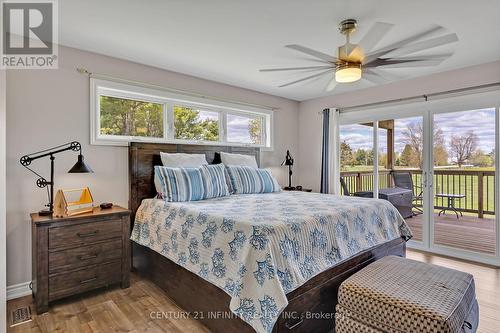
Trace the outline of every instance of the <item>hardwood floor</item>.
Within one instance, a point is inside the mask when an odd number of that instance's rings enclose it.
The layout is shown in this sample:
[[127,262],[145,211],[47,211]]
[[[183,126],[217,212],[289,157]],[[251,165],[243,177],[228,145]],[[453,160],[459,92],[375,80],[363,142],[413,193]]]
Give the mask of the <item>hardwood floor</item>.
[[[132,273],[131,280],[131,287],[127,289],[114,288],[96,291],[57,302],[51,305],[50,311],[40,316],[33,315],[33,321],[7,329],[9,333],[34,333],[63,332],[73,333],[84,332],[94,333],[129,332],[133,333],[146,332],[200,332],[209,333],[208,329],[193,319],[178,317],[184,312],[167,297],[163,291],[147,280],[141,279]],[[478,300],[480,308],[480,320],[479,333],[497,333],[500,324],[500,269],[487,266],[420,252],[408,250],[408,258],[452,268],[468,272],[474,275]],[[8,301],[8,317],[17,306],[31,304],[31,296]],[[157,312],[162,312],[166,315],[174,318],[157,319],[152,317],[156,316]]]
[[[85,332],[92,333],[100,332],[104,333],[121,332],[137,333],[142,332],[161,332],[178,333],[182,332],[209,333],[208,329],[196,320],[187,318],[178,318],[184,312],[168,298],[162,290],[147,280],[141,279],[132,273],[130,289],[122,289],[118,286],[113,288],[99,290],[52,303],[48,312],[39,316],[33,313],[33,321],[7,329],[9,333],[46,333],[50,332],[73,333]],[[21,305],[32,304],[31,296],[8,301],[8,319],[12,310]],[[166,317],[173,317],[172,319],[164,318],[160,319],[152,318],[158,313],[164,313]]]
[[[434,215],[435,227],[435,240],[436,244],[463,249],[476,252],[491,254],[495,254],[496,243],[495,220],[490,217],[480,219],[476,216],[465,215],[457,219],[454,214],[449,213],[446,215]],[[406,219],[407,224],[409,225],[414,235],[413,239],[422,241],[422,215],[418,215],[411,218]]]

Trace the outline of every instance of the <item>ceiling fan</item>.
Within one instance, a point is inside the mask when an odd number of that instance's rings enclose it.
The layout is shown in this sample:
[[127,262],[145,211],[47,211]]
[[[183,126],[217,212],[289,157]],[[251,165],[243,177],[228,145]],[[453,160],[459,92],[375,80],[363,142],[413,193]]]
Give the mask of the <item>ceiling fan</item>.
[[364,79],[373,83],[384,83],[395,79],[388,73],[383,73],[380,69],[392,68],[436,66],[453,54],[451,53],[432,55],[423,55],[411,56],[411,54],[458,41],[456,33],[450,33],[424,40],[425,37],[442,32],[443,28],[437,25],[420,33],[377,50],[371,51],[393,26],[393,24],[376,22],[369,32],[355,45],[350,42],[351,34],[357,29],[357,21],[353,19],[345,19],[339,25],[340,33],[345,35],[346,43],[338,48],[337,56],[331,55],[296,44],[286,45],[286,47],[313,57],[323,64],[314,66],[260,69],[261,72],[295,71],[309,72],[309,75],[281,85],[278,87],[285,87],[326,75],[333,74],[325,90],[330,92],[340,83],[349,83]]

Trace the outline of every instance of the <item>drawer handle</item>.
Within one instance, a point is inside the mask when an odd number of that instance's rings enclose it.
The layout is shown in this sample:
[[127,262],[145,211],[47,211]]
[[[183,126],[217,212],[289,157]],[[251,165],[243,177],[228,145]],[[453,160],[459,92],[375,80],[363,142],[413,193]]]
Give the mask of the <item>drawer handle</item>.
[[89,279],[84,280],[80,280],[80,284],[83,284],[91,282],[97,280],[97,276],[95,276]]
[[98,253],[94,253],[96,254],[84,255],[80,255],[77,257],[78,259],[83,261],[84,260],[88,260],[93,259],[98,257]]
[[81,238],[92,237],[98,234],[98,230],[95,230],[95,231],[87,233],[77,233],[77,236]]

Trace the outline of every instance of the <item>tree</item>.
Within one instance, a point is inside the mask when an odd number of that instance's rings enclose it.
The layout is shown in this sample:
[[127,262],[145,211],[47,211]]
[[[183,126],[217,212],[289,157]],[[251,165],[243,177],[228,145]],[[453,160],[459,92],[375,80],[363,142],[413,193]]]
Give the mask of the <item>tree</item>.
[[249,121],[248,128],[251,141],[254,144],[261,144],[262,132],[262,119],[260,118],[254,118]]
[[472,129],[463,135],[452,135],[450,142],[450,148],[449,152],[454,162],[460,167],[464,164],[470,159],[477,148],[479,143],[479,139]]
[[[408,160],[408,166],[422,168],[423,158],[423,126],[422,122],[415,122],[408,124],[406,130],[402,132],[404,143],[411,146],[413,153],[412,158]],[[434,160],[434,165],[447,165],[448,155],[445,148],[444,132],[436,125],[433,132]]]
[[188,107],[174,106],[174,116],[175,138],[179,139],[192,140],[215,141],[219,140],[219,128],[217,120],[207,118],[203,119],[200,116],[200,111]]
[[356,165],[367,165],[367,155],[365,150],[361,148],[355,152],[355,155]]
[[367,150],[366,153],[366,160],[365,165],[369,166],[373,165],[374,157],[373,150]]
[[341,169],[345,169],[347,166],[351,166],[354,164],[353,153],[351,148],[349,144],[345,141],[342,141],[340,145],[340,157]]
[[434,156],[434,165],[437,166],[444,166],[448,165],[448,157],[449,159],[448,153],[444,145],[437,145],[439,146],[434,146],[433,152]]
[[491,157],[491,154],[485,154],[479,149],[477,149],[473,154],[470,159],[470,163],[477,167],[489,167],[494,165],[494,161]]
[[158,137],[163,137],[163,113],[161,104],[152,103],[127,99],[104,96],[100,96],[100,130],[101,134],[116,135],[139,136]]
[[403,166],[412,166],[414,162],[415,158],[415,154],[411,145],[410,144],[406,144],[400,156],[400,165]]

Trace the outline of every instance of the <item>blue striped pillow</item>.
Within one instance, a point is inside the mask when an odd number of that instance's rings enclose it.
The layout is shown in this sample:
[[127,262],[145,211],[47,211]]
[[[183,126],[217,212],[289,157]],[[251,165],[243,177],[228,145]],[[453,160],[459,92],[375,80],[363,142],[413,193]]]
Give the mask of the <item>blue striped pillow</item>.
[[204,199],[217,197],[226,196],[230,194],[226,181],[225,170],[224,164],[217,164],[213,165],[202,165],[200,168],[201,173],[204,180],[205,191],[205,195]]
[[194,201],[229,195],[229,191],[226,184],[223,165],[204,165],[197,168],[184,167],[186,168],[176,168],[159,166],[155,166],[155,177],[160,180],[162,194],[164,199],[169,202]]
[[277,192],[281,191],[281,187],[276,180],[268,170],[255,168],[246,166],[226,166],[233,189],[234,193],[237,194],[264,193]]

